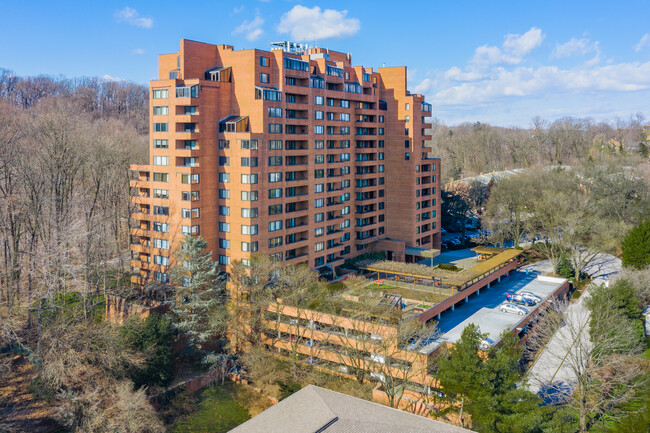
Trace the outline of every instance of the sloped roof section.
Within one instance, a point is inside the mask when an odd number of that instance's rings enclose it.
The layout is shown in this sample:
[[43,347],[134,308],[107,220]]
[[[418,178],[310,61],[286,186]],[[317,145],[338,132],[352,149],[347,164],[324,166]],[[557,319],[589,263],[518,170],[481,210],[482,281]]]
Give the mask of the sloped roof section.
[[471,432],[469,430],[433,420],[312,385],[309,385],[243,424],[233,429],[230,433],[321,433],[464,433]]

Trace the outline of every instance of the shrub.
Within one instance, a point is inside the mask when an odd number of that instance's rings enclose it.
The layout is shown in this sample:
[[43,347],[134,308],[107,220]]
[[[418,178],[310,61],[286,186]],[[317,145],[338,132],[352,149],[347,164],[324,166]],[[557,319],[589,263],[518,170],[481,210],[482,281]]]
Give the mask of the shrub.
[[633,228],[624,239],[622,243],[622,263],[624,267],[639,269],[643,269],[650,265],[650,219],[647,219]]
[[452,271],[457,272],[463,270],[455,265],[443,263],[438,265],[438,268],[444,270]]
[[131,377],[136,387],[156,385],[163,386],[169,384],[173,377],[173,362],[172,349],[174,338],[174,334],[172,326],[168,319],[158,314],[151,314],[146,320],[142,320],[138,317],[131,317],[120,330],[123,342],[128,349],[143,352],[146,363],[130,372]]
[[556,268],[556,274],[565,278],[573,278],[575,275],[575,270],[570,260],[566,256],[562,256],[558,262]]

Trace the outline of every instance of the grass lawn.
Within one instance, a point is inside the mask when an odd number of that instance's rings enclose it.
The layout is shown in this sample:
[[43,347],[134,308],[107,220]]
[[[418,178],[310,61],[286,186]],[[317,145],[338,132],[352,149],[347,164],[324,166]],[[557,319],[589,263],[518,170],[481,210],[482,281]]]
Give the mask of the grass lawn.
[[191,414],[177,421],[171,431],[175,433],[225,433],[249,419],[270,406],[271,402],[265,397],[241,385],[226,381],[224,385],[217,385],[204,389],[198,396],[198,408]]

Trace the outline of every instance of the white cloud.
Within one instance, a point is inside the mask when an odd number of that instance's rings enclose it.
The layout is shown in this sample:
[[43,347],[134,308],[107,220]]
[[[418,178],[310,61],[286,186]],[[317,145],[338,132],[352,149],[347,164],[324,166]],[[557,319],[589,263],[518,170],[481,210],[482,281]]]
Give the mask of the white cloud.
[[352,36],[360,30],[361,24],[359,19],[347,17],[348,11],[346,10],[339,11],[331,9],[322,10],[317,5],[310,9],[301,5],[296,5],[282,16],[280,22],[277,26],[278,33],[289,33],[292,39],[299,41],[313,41],[336,37]]
[[244,5],[241,5],[241,6],[233,8],[233,12],[234,14],[238,14],[242,12],[245,8]]
[[111,76],[111,75],[106,74],[101,78],[106,81],[117,82],[125,81],[125,79]]
[[264,32],[262,28],[265,20],[258,15],[251,21],[244,20],[232,33],[235,34],[244,34],[246,39],[250,41],[254,41],[258,39]]
[[591,52],[599,53],[599,42],[592,42],[587,38],[583,38],[579,39],[575,38],[571,38],[570,40],[562,44],[557,44],[550,57],[559,58],[569,57],[577,55],[585,55]]
[[521,57],[526,55],[533,51],[536,48],[540,46],[545,37],[540,28],[532,27],[531,29],[522,35],[516,34],[508,34],[505,38],[503,46],[506,51],[514,56]]
[[639,42],[635,45],[634,50],[637,52],[641,51],[646,46],[650,45],[650,34],[646,33],[642,37]]
[[484,45],[476,48],[474,55],[470,62],[475,67],[484,69],[492,65],[505,64],[513,65],[518,64],[522,61],[523,57],[531,52],[541,44],[545,37],[540,28],[533,27],[523,35],[515,34],[509,34],[505,36],[502,48],[495,46]]
[[428,78],[423,79],[419,84],[414,87],[413,92],[413,93],[420,94],[427,92],[431,89],[433,88],[434,84],[432,80]]
[[133,54],[140,55],[145,54],[145,50],[141,48],[137,48],[132,51]]
[[496,70],[492,76],[473,82],[467,82],[442,89],[433,95],[433,99],[437,104],[452,105],[468,105],[485,103],[507,97],[515,96],[519,97],[540,96],[548,94],[573,94],[583,92],[603,91],[612,92],[631,92],[650,89],[650,61],[642,64],[636,62],[608,65],[588,68],[580,67],[569,69],[561,69],[556,66],[542,66],[537,68],[527,67],[518,67],[513,70],[507,70],[503,68]]
[[131,25],[143,28],[149,29],[153,27],[153,19],[148,17],[140,17],[138,12],[134,9],[127,6],[123,9],[116,12],[115,17],[118,22],[125,22]]

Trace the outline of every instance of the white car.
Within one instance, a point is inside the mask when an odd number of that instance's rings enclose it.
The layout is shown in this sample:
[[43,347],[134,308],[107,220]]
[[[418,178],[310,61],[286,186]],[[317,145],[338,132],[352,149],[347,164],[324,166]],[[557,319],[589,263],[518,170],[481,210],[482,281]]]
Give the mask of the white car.
[[522,296],[522,297],[531,301],[537,304],[541,302],[542,302],[542,298],[540,296],[536,295],[531,292],[527,291],[522,291],[517,293]]
[[517,314],[521,316],[528,314],[529,310],[525,308],[511,303],[504,303],[499,307],[500,311],[508,313]]

